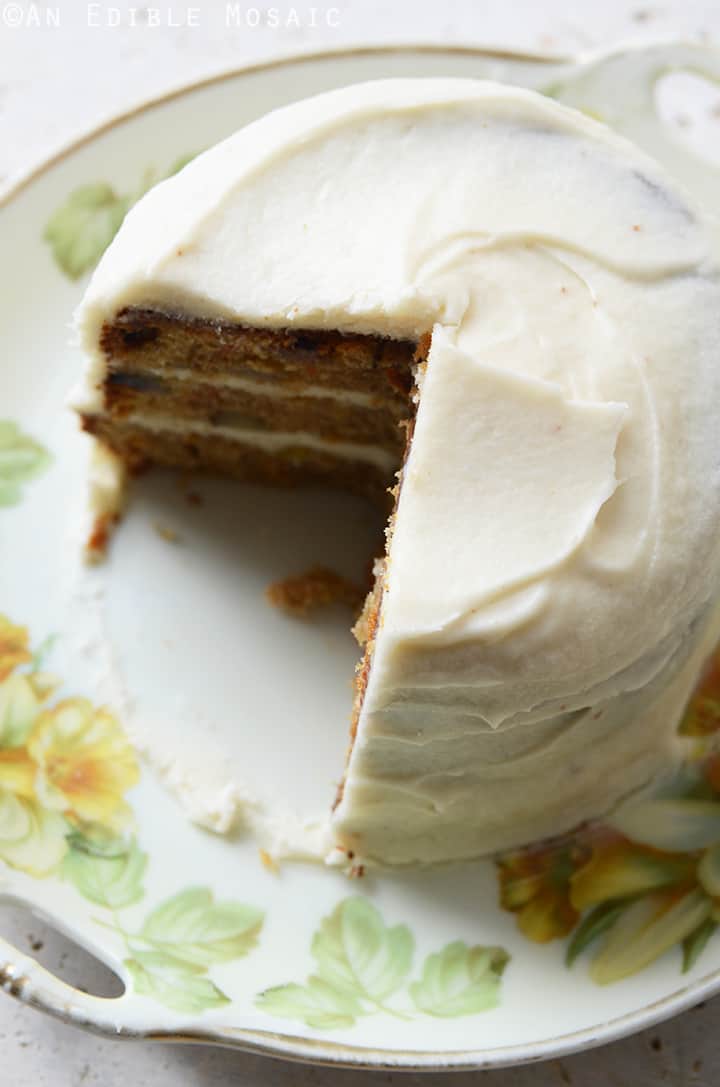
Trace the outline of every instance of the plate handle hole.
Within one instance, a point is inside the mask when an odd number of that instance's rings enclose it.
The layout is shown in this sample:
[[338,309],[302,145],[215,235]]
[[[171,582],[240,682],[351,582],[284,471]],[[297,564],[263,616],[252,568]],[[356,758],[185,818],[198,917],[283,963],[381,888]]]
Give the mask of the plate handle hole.
[[14,899],[0,898],[0,934],[20,951],[31,956],[49,972],[69,986],[93,996],[112,999],[121,997],[126,989],[120,977],[103,962],[26,905]]

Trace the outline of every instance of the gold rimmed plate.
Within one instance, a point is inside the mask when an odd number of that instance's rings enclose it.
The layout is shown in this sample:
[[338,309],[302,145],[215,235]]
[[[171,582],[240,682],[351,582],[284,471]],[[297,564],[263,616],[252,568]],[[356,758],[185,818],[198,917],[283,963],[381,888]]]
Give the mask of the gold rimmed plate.
[[[715,54],[679,47],[587,62],[471,50],[410,48],[309,55],[232,73],[146,105],[71,147],[10,193],[0,208],[0,525],[0,898],[25,903],[109,965],[125,983],[123,996],[102,1000],[70,987],[17,949],[0,940],[0,979],[9,993],[68,1021],[116,1036],[206,1041],[316,1062],[395,1068],[473,1068],[540,1059],[610,1040],[680,1011],[720,989],[720,940],[715,939],[716,774],[704,748],[714,730],[714,687],[705,688],[688,728],[698,739],[698,763],[663,802],[664,834],[648,842],[648,817],[546,848],[438,872],[371,875],[352,881],[342,872],[309,864],[270,864],[231,803],[200,811],[203,780],[184,781],[175,745],[194,745],[201,765],[215,766],[228,750],[256,794],[271,780],[290,806],[304,812],[318,794],[330,798],[342,756],[355,650],[341,612],[302,625],[269,609],[263,591],[272,579],[320,560],[355,576],[373,548],[377,526],[358,503],[341,496],[270,493],[216,481],[192,481],[192,493],[162,474],[140,480],[105,565],[83,568],[80,543],[89,446],[65,403],[83,364],[67,330],[88,275],[134,199],[190,156],[277,105],[347,83],[389,76],[472,76],[531,86],[602,114],[641,139],[672,148],[676,172],[708,181],[710,164],[691,165],[692,151],[666,135],[644,90],[672,66],[715,74]],[[634,112],[617,121],[613,94],[619,62],[636,93]],[[682,841],[677,824],[701,795],[705,808],[701,837]],[[623,893],[595,875],[612,860]],[[151,747],[155,771],[136,752]]]

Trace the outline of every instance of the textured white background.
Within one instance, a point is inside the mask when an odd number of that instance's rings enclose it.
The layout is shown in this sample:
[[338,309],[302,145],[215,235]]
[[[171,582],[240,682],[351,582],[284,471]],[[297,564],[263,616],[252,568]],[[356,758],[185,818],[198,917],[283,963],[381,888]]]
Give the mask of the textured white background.
[[[133,0],[39,2],[0,0],[0,192],[67,142],[106,119],[167,90],[250,61],[353,44],[413,42],[495,45],[568,52],[629,40],[649,40],[669,35],[720,44],[720,0],[389,0],[239,0],[239,21],[227,15],[226,0]],[[305,1068],[217,1049],[113,1042],[84,1035],[22,1007],[0,993],[0,1084],[40,1087],[216,1087],[239,1084],[251,1087],[357,1087],[361,1084],[396,1083],[403,1087],[443,1081],[444,1087],[582,1087],[716,1087],[720,1082],[720,998],[656,1030],[601,1050],[522,1069],[444,1077],[421,1077]],[[40,924],[0,910],[0,931],[24,949],[33,946],[51,969],[69,969],[74,952]],[[78,964],[74,980],[88,983],[92,972]]]

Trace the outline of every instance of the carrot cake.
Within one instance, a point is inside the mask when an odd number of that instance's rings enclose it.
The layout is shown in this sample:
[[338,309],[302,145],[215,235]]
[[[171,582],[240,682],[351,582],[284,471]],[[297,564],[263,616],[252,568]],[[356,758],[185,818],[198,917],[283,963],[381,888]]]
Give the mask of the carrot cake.
[[704,219],[659,165],[597,122],[531,92],[472,80],[388,80],[345,88],[273,112],[207,152],[153,190],[132,210],[93,277],[77,319],[89,362],[81,419],[104,451],[95,487],[98,515],[107,519],[119,508],[118,475],[107,466],[169,465],[278,484],[329,483],[381,499],[393,490],[387,547],[358,627],[364,639],[345,777],[328,823],[327,857],[399,866],[463,860],[559,833],[603,813],[671,768],[682,755],[676,724],[716,634],[720,577],[720,281]]

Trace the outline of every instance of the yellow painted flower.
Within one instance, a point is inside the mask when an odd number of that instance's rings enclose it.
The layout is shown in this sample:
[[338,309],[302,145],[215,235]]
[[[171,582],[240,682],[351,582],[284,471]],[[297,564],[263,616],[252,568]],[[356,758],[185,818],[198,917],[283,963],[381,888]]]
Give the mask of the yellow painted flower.
[[[16,673],[8,677],[0,686],[0,752],[24,746],[42,708],[42,704],[53,691],[52,680],[43,673]],[[35,682],[39,676],[42,682]]]
[[29,662],[32,658],[28,645],[28,633],[27,628],[13,625],[8,618],[0,614],[0,683],[9,676],[17,666]]
[[570,879],[589,856],[589,849],[578,841],[542,848],[532,848],[506,854],[498,860],[501,906],[517,915],[518,928],[531,940],[541,943],[566,936],[578,922],[579,914],[570,899]]
[[25,748],[15,748],[7,750],[0,750],[0,789],[21,797],[31,799],[34,795],[36,767]]
[[590,859],[572,875],[570,882],[570,899],[574,907],[580,912],[607,902],[650,893],[662,888],[674,887],[684,889],[694,883],[697,859],[692,853],[669,853],[643,846],[618,836],[602,841],[594,847]]
[[117,720],[107,709],[94,707],[86,698],[71,698],[59,702],[39,715],[28,741],[28,752],[37,765],[36,789],[38,797],[45,807],[62,812],[76,821],[94,823],[119,830],[129,819],[131,812],[122,795],[139,781],[139,772],[135,756]]
[[23,795],[0,787],[0,860],[35,877],[43,877],[56,870],[67,851],[67,823],[58,812],[45,810],[38,802]]
[[619,916],[605,934],[600,947],[591,964],[590,975],[596,983],[603,985],[615,982],[637,973],[656,960],[672,948],[698,937],[712,920],[712,901],[699,887],[689,887],[684,890],[654,891],[627,901]]

